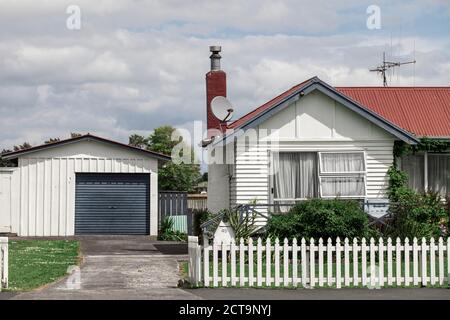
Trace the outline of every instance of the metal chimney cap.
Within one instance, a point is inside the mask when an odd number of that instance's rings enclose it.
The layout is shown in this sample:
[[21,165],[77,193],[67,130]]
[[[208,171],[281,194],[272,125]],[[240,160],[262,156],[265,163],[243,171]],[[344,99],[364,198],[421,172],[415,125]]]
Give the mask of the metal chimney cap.
[[221,52],[221,46],[210,46],[209,49],[210,47],[210,52],[217,53]]

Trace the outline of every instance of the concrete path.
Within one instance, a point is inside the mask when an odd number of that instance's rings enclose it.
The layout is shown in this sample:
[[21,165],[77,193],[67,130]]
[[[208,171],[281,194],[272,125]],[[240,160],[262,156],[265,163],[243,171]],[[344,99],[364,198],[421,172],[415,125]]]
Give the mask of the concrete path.
[[[161,254],[166,249],[158,250],[158,246],[166,246],[171,244],[161,243],[142,238],[116,237],[114,239],[96,238],[81,238],[81,246],[84,256],[84,260],[80,270],[76,270],[67,278],[43,288],[29,292],[16,295],[12,299],[135,299],[202,299],[191,293],[176,287],[180,276],[179,260],[188,260],[186,255]],[[180,251],[172,243],[172,252]]]

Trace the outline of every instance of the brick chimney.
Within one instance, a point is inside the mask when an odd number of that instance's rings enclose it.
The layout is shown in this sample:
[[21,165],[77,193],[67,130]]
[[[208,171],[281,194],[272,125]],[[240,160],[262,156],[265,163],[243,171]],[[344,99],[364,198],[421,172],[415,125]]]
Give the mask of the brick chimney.
[[211,61],[211,69],[206,75],[206,82],[207,116],[207,129],[217,129],[222,131],[226,130],[224,122],[221,127],[221,121],[213,115],[211,108],[211,102],[213,98],[217,96],[221,96],[226,97],[226,73],[220,69],[220,63],[221,55],[220,57],[221,47],[219,46],[210,46],[210,50],[212,53],[210,57]]

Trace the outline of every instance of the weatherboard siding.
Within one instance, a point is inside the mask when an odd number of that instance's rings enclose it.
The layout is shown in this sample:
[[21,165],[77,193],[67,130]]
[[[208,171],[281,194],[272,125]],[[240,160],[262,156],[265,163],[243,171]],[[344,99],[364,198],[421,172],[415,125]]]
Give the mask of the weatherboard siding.
[[255,200],[259,203],[270,203],[270,188],[269,161],[271,152],[300,152],[341,151],[364,151],[366,156],[367,172],[367,198],[385,198],[388,185],[388,177],[387,172],[389,168],[393,163],[393,140],[391,141],[363,141],[345,142],[347,141],[317,142],[296,141],[288,142],[280,142],[277,147],[269,147],[264,144],[261,146],[253,146],[250,151],[244,152],[237,154],[234,174],[230,184],[232,198],[230,202],[232,205],[241,204],[245,204]]
[[[283,151],[300,152],[347,151],[365,151],[367,169],[366,184],[366,198],[386,198],[388,183],[388,169],[393,163],[393,146],[396,138],[332,99],[319,92],[312,92],[303,98],[275,114],[256,128],[257,136],[256,143],[245,146],[244,140],[246,136],[242,136],[237,139],[235,155],[235,167],[230,182],[231,205],[246,204],[255,200],[261,204],[271,203],[270,191],[271,179],[269,174],[271,153]],[[248,133],[247,136],[252,136],[256,133]]]
[[11,187],[16,197],[11,200],[12,210],[11,216],[18,218],[11,222],[11,232],[16,233],[20,236],[69,236],[74,235],[75,210],[75,181],[76,173],[148,173],[150,181],[150,235],[157,235],[158,192],[157,179],[158,162],[155,158],[144,157],[139,153],[126,150],[95,141],[85,141],[70,145],[35,152],[19,158],[18,166],[14,171],[14,182]]

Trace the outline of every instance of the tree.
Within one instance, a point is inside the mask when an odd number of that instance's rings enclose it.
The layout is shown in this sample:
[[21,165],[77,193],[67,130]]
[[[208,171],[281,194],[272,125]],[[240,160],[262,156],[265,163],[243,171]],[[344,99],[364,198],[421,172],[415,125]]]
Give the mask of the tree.
[[129,137],[129,145],[143,149],[147,149],[148,145],[148,139],[140,135],[134,134]]
[[13,167],[14,165],[14,163],[12,161],[1,158],[2,155],[6,153],[11,152],[11,150],[9,150],[3,149],[0,153],[0,167]]
[[[189,192],[193,191],[197,183],[201,176],[199,165],[194,163],[195,156],[193,148],[189,147],[191,154],[191,163],[176,163],[169,161],[160,168],[158,173],[159,189],[167,191],[185,191]],[[135,134],[129,137],[129,143],[131,145],[167,155],[171,155],[173,148],[180,143],[184,143],[182,137],[179,138],[174,141],[172,140],[172,136],[176,129],[170,126],[163,126],[155,129],[148,138]]]
[[[3,159],[1,156],[6,153],[12,152],[12,151],[7,149],[3,149],[0,153],[0,167],[13,167],[17,165],[12,161]],[[30,143],[26,142],[22,143],[24,144],[19,145],[15,145],[13,148],[14,151],[18,151],[30,148],[32,147]]]

